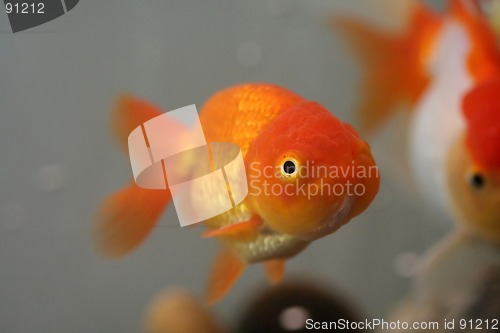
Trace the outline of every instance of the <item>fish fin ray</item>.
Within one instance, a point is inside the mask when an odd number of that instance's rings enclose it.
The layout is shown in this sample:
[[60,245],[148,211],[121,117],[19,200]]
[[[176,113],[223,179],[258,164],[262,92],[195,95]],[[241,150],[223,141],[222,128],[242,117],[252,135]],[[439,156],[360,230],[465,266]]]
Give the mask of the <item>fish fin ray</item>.
[[222,299],[236,282],[243,272],[246,266],[244,262],[228,249],[224,248],[217,256],[213,266],[211,275],[210,275],[207,287],[205,300],[207,304],[212,305],[216,303]]
[[205,238],[218,237],[230,239],[238,241],[249,241],[253,240],[258,236],[259,230],[262,225],[262,220],[256,216],[252,216],[249,220],[241,222],[236,223],[216,229],[210,230],[202,234],[202,237]]
[[135,128],[141,125],[145,122],[158,116],[164,113],[158,108],[152,104],[128,94],[123,94],[116,100],[115,105],[111,113],[111,127],[113,134],[124,151],[128,153],[128,136]]
[[156,224],[162,213],[171,200],[170,190],[155,190],[143,189],[133,183],[128,186],[104,199],[99,209],[93,228],[93,237],[97,250],[105,256],[112,258],[122,257],[140,245],[149,234]]
[[362,98],[357,111],[357,115],[362,132],[371,132],[388,120],[401,104],[408,103],[412,106],[428,84],[429,76],[424,59],[430,61],[430,43],[433,39],[435,29],[439,21],[437,16],[421,4],[416,4],[405,33],[401,34],[379,31],[375,28],[355,18],[341,17],[337,16],[332,19],[332,26],[339,31],[362,64],[365,70],[361,85]]

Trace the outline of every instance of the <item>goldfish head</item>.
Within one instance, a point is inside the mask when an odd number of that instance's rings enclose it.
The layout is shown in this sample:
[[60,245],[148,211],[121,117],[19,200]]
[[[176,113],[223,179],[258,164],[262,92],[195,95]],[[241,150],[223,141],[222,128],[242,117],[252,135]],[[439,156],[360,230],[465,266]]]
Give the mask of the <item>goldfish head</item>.
[[500,79],[480,84],[471,90],[465,97],[463,101],[463,109],[467,125],[465,135],[457,139],[448,156],[447,165],[448,186],[452,205],[458,219],[471,233],[493,242],[500,243],[500,99]]
[[305,101],[297,104],[283,112],[264,129],[250,146],[246,158],[246,165],[249,188],[249,205],[263,220],[268,227],[275,231],[304,237],[308,239],[321,237],[334,231],[367,208],[377,192],[379,185],[378,170],[367,143],[360,139],[357,133],[348,125],[341,122],[318,103]]

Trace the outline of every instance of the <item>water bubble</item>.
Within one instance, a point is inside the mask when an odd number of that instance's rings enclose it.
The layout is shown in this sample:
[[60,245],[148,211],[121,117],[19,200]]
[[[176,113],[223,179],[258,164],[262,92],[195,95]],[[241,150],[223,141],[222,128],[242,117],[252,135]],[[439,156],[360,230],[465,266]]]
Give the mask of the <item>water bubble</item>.
[[290,331],[294,331],[299,330],[305,328],[306,320],[310,318],[311,316],[308,311],[304,308],[300,306],[294,306],[286,309],[282,312],[279,319],[282,327],[286,330]]

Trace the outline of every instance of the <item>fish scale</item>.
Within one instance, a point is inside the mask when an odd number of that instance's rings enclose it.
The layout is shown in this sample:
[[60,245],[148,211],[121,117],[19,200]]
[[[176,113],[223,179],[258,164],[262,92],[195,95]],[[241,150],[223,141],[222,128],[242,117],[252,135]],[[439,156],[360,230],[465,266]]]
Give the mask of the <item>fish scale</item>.
[[205,103],[200,114],[201,123],[203,127],[206,138],[208,142],[231,142],[239,145],[244,156],[245,156],[251,144],[259,134],[262,129],[273,120],[282,112],[288,108],[303,100],[303,98],[290,91],[284,89],[278,86],[272,85],[247,84],[236,87],[227,88],[217,93]]
[[[208,142],[231,142],[239,145],[244,158],[251,144],[259,134],[262,129],[286,109],[303,100],[303,98],[278,86],[270,85],[261,86],[256,84],[247,84],[222,90],[207,101],[201,110],[200,117],[205,136]],[[228,211],[204,222],[207,227],[216,228],[247,220],[251,215],[247,203],[244,201]],[[215,189],[208,188],[206,193],[214,193]],[[214,184],[206,184],[211,187]]]

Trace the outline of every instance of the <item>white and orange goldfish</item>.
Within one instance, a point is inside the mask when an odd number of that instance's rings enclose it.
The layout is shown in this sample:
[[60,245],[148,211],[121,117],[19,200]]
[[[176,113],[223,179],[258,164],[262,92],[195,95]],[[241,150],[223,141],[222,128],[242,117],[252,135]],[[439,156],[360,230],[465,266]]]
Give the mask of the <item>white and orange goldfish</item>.
[[[487,222],[485,218],[500,220],[500,202],[495,194],[483,195],[477,188],[483,185],[490,188],[494,187],[500,174],[500,153],[498,149],[500,140],[500,111],[496,107],[496,97],[500,75],[500,55],[495,33],[476,1],[464,0],[449,0],[449,10],[442,14],[434,12],[417,0],[403,0],[411,9],[405,32],[401,33],[383,32],[357,19],[341,17],[335,19],[335,26],[341,30],[366,67],[362,88],[363,98],[358,113],[363,130],[371,131],[380,126],[401,103],[409,103],[412,110],[409,132],[409,155],[415,180],[429,200],[448,211],[453,211],[458,220],[475,220],[471,230],[487,238],[493,238],[500,243],[500,229],[497,223]],[[462,211],[469,202],[456,203],[456,186],[462,183],[483,200],[493,201],[487,208],[477,202],[473,213]],[[469,162],[461,161],[462,168],[460,176],[450,169],[451,160],[458,158],[453,152],[457,144],[469,158]],[[448,178],[453,173],[453,179]]]
[[[199,114],[207,142],[228,142],[240,145],[247,173],[249,193],[245,200],[228,211],[203,222],[208,229],[203,236],[220,239],[222,247],[208,284],[207,300],[210,304],[222,298],[238,278],[248,264],[264,262],[271,281],[279,281],[284,273],[284,261],[300,252],[315,240],[332,233],[365,210],[374,198],[379,188],[378,172],[368,144],[362,140],[351,126],[340,121],[320,104],[306,100],[290,91],[272,84],[244,84],[225,89],[211,96]],[[169,190],[145,190],[133,184],[107,198],[99,211],[95,231],[95,240],[100,251],[107,256],[120,257],[140,245],[154,227],[171,198]],[[149,103],[130,97],[123,97],[113,113],[113,129],[120,143],[126,148],[127,136],[132,130],[146,121],[160,115],[161,111]],[[325,173],[333,167],[344,172]],[[194,162],[187,170],[197,168]],[[360,191],[349,193],[349,187]],[[365,173],[349,172],[364,169]],[[324,172],[313,172],[313,167]],[[313,187],[318,191],[308,191]]]
[[[455,320],[458,326],[460,320],[477,320],[498,317],[498,279],[500,271],[500,51],[496,32],[477,0],[450,0],[448,10],[443,13],[435,13],[418,1],[404,0],[409,8],[410,16],[404,33],[382,32],[356,19],[339,17],[334,23],[348,38],[352,47],[357,51],[367,70],[363,82],[364,97],[359,113],[364,129],[373,130],[386,120],[400,103],[408,101],[412,109],[409,132],[411,166],[416,183],[421,185],[423,194],[455,218],[458,228],[425,255],[419,266],[412,293],[393,316],[394,320],[413,322]],[[475,327],[465,325],[462,330],[475,331]],[[436,332],[447,331],[442,325]]]

